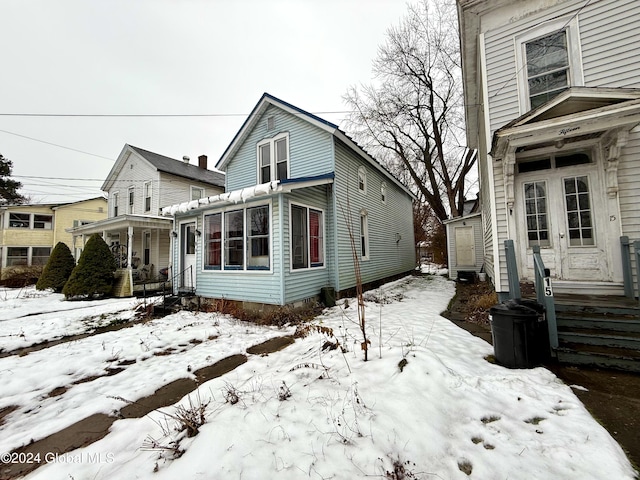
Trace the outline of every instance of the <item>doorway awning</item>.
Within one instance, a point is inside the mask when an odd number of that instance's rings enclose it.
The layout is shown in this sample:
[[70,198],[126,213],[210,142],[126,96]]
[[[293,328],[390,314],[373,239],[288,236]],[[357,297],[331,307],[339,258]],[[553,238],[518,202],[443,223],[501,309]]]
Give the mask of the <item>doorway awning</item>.
[[503,162],[503,168],[507,202],[512,207],[514,200],[513,183],[517,153],[525,150],[549,147],[560,149],[569,147],[573,143],[588,141],[601,144],[605,153],[605,165],[608,181],[607,190],[610,196],[617,195],[617,168],[621,150],[627,142],[630,130],[640,123],[640,89],[620,89],[573,87],[545,104],[512,121],[494,133],[490,155],[494,160]]

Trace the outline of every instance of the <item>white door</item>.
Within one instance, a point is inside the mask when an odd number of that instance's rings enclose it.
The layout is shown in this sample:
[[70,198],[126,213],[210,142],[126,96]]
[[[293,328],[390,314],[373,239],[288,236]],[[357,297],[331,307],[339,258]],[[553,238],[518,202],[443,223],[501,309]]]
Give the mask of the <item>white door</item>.
[[523,228],[519,228],[519,242],[521,255],[520,264],[524,267],[521,275],[530,279],[534,279],[532,249],[532,245],[540,245],[542,258],[546,268],[550,269],[551,276],[561,280],[590,281],[611,281],[607,258],[608,245],[603,218],[606,213],[606,203],[602,191],[597,170],[592,166],[575,166],[571,168],[556,169],[549,175],[529,174],[519,184],[518,218],[524,223]]
[[473,226],[454,227],[456,259],[456,266],[475,266],[475,247]]
[[195,239],[196,235],[195,233],[196,227],[196,223],[186,223],[181,225],[181,255],[182,259],[180,280],[181,284],[180,286],[186,288],[195,288],[196,270],[196,256],[195,247],[196,243]]

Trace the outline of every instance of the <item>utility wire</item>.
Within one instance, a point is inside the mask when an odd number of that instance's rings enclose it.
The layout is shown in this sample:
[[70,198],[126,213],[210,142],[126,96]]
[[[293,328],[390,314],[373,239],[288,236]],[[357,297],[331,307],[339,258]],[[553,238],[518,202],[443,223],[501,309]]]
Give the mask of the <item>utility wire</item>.
[[114,161],[114,159],[100,155],[88,152],[73,148],[50,142],[32,137],[0,129],[0,133],[1,132],[41,143],[46,144],[60,148],[96,157],[101,158],[112,161]]

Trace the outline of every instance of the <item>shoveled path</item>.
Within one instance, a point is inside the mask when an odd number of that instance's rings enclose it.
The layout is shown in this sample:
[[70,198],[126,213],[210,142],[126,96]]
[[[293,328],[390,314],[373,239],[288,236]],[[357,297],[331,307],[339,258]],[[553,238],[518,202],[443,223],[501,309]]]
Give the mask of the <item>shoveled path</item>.
[[[114,416],[103,414],[94,414],[56,433],[15,450],[10,454],[17,454],[19,458],[40,459],[29,463],[0,464],[0,480],[8,480],[25,475],[36,469],[46,461],[47,456],[56,453],[60,455],[91,444],[105,437],[113,423],[120,418],[139,418],[159,408],[172,405],[197,388],[200,384],[228,373],[247,361],[247,356],[243,354],[234,354],[213,364],[194,371],[195,379],[181,378],[161,387],[151,395],[127,404]],[[248,354],[264,355],[278,351],[293,343],[295,338],[288,336],[282,336],[273,338],[247,349]]]

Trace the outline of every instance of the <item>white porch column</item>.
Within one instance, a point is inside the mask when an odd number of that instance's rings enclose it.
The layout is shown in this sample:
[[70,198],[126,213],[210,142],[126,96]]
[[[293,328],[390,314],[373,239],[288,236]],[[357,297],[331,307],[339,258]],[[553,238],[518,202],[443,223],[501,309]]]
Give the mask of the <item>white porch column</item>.
[[128,234],[127,255],[127,264],[129,269],[133,268],[132,267],[132,259],[133,255],[132,254],[133,244],[134,234],[134,230],[132,226],[128,226]]

